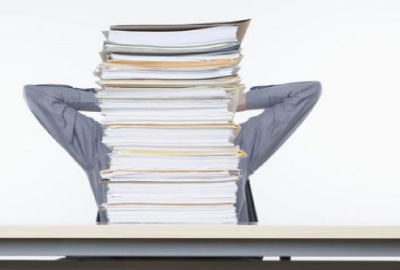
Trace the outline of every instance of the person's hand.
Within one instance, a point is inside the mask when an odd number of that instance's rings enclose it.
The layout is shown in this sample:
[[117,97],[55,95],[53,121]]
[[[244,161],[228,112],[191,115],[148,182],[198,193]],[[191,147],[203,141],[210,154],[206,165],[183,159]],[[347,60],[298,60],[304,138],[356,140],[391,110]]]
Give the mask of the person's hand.
[[247,92],[240,94],[237,106],[236,112],[245,111],[247,109],[246,104],[246,94]]

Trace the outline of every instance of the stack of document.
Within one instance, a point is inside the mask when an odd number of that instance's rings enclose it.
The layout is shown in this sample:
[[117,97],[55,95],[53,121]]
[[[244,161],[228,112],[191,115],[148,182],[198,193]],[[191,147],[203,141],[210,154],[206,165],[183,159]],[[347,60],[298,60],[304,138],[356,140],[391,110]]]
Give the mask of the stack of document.
[[103,143],[111,149],[109,169],[100,172],[103,184],[108,186],[106,200],[100,207],[106,214],[109,223],[202,223],[237,224],[236,195],[240,176],[239,162],[246,154],[232,143],[241,127],[233,122],[239,96],[245,89],[238,74],[242,57],[240,46],[250,20],[232,22],[177,25],[125,25],[111,26],[109,31],[103,32],[106,38],[101,55],[103,61],[95,71],[100,87],[96,92],[102,112]]

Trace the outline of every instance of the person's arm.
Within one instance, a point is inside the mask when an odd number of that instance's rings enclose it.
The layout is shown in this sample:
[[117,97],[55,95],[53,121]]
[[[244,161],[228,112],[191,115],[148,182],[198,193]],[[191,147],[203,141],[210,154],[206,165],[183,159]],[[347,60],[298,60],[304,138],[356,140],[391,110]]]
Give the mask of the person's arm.
[[78,110],[91,111],[100,111],[100,107],[97,105],[98,99],[96,98],[94,89],[84,89],[76,88],[66,85],[43,84],[37,85],[26,85],[23,90],[23,96],[29,108],[37,119],[47,131],[74,159],[84,170],[91,168],[94,162],[98,157],[97,155],[100,149],[102,133],[101,125],[93,119],[83,114],[78,112]]
[[245,93],[242,105],[242,109],[263,109],[263,112],[256,116],[252,117],[247,121],[241,125],[241,131],[235,140],[236,144],[240,144],[240,148],[247,153],[248,157],[247,167],[249,176],[253,173],[273,155],[277,150],[292,134],[304,120],[317,102],[321,94],[321,84],[317,81],[306,81],[272,85],[252,86],[249,91]]

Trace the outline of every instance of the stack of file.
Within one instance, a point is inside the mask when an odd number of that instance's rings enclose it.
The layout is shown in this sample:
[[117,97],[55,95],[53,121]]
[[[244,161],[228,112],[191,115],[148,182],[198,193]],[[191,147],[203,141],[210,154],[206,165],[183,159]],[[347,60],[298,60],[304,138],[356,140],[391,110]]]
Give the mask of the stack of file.
[[103,61],[94,72],[100,79],[96,95],[99,99],[102,112],[103,143],[111,149],[109,169],[100,172],[103,184],[107,185],[106,201],[99,208],[105,212],[109,223],[237,223],[236,195],[240,178],[239,162],[246,154],[232,143],[241,127],[233,122],[239,96],[245,89],[238,74],[242,57],[240,46],[250,20],[232,22],[177,25],[127,25],[111,26],[109,31],[104,32],[106,38],[101,55]]

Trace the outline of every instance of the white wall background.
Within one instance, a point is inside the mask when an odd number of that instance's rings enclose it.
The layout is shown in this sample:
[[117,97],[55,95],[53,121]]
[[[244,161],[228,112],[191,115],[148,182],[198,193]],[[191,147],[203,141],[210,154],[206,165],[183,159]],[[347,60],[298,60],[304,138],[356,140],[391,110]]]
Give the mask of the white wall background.
[[[1,102],[0,161],[0,224],[17,224],[93,223],[96,215],[96,206],[84,171],[74,161],[50,136],[30,112],[22,97],[22,89],[25,84],[46,83],[62,83],[84,88],[97,86],[92,72],[100,60],[98,53],[101,49],[103,38],[100,32],[115,24],[191,23],[252,18],[251,24],[243,44],[244,59],[242,63],[241,75],[248,88],[255,85],[274,84],[305,80],[319,80],[323,86],[322,97],[306,121],[270,160],[251,177],[260,222],[267,224],[338,225],[400,225],[400,173],[398,169],[400,146],[399,108],[400,96],[399,68],[400,58],[400,1],[320,1],[316,0],[300,1],[205,1],[99,1],[0,1],[1,58],[0,71]],[[262,111],[252,111],[237,114],[236,122],[240,123]]]

